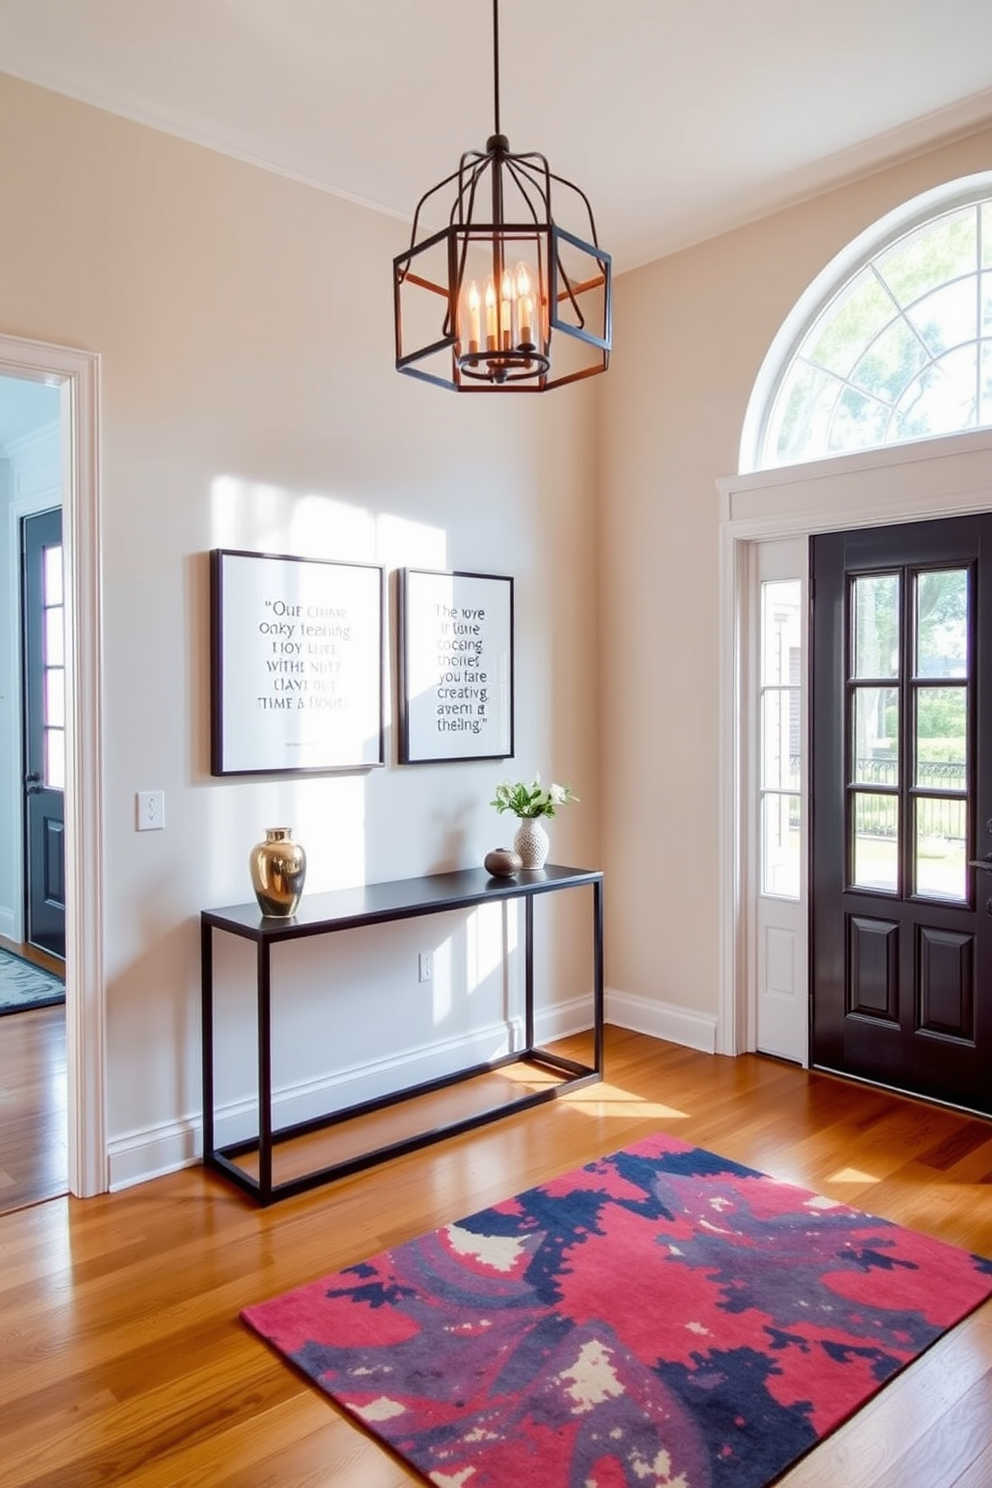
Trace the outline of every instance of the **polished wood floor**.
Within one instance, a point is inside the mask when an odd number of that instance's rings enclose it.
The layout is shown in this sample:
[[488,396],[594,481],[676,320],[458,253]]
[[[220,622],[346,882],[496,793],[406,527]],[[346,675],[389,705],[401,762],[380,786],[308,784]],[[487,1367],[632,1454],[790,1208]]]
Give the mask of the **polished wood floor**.
[[[0,1017],[0,1215],[17,1208],[67,1193],[67,1137],[65,1007],[56,1007],[11,1013]],[[65,974],[65,963],[39,948],[0,936],[1,947],[62,978]]]
[[[606,1083],[262,1211],[199,1167],[92,1200],[56,1199],[0,1218],[0,1479],[6,1488],[321,1488],[393,1488],[420,1481],[269,1352],[238,1320],[238,1309],[361,1258],[660,1129],[983,1254],[992,1256],[992,1123],[814,1074],[764,1058],[719,1059],[615,1029],[609,1031]],[[786,1488],[989,1488],[992,1483],[992,1302],[979,1310],[888,1386],[874,1401],[779,1481]]]
[[67,1193],[66,1027],[65,1005],[20,1011],[0,1016],[0,1214]]

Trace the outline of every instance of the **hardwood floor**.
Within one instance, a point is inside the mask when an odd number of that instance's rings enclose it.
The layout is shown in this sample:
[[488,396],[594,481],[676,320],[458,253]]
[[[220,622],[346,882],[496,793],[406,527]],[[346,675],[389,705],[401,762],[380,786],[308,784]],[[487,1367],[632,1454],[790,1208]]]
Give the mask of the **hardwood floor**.
[[0,1216],[11,1210],[67,1193],[66,1031],[65,1006],[19,1011],[0,1017]]
[[[6,1488],[98,1488],[109,1484],[140,1488],[396,1488],[420,1481],[279,1360],[237,1320],[240,1307],[336,1269],[660,1129],[816,1190],[992,1257],[992,1123],[752,1056],[723,1060],[618,1030],[609,1030],[606,1083],[262,1211],[198,1167],[92,1200],[56,1199],[0,1218],[0,1476]],[[992,1484],[992,1302],[975,1313],[778,1482],[785,1488],[987,1488]]]

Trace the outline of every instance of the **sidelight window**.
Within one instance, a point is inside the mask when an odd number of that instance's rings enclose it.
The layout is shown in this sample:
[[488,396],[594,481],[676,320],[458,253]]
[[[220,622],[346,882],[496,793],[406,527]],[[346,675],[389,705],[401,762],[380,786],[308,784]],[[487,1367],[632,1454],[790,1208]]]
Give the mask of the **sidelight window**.
[[801,584],[799,580],[765,581],[761,587],[761,769],[760,810],[762,894],[798,899],[801,892],[801,654],[802,639]]

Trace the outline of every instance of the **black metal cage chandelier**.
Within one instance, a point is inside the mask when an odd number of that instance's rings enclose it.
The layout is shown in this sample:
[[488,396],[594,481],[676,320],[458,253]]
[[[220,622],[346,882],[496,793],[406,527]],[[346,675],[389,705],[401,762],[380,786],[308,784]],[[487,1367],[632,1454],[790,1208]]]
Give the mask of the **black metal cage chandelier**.
[[[426,192],[416,207],[409,249],[394,259],[394,303],[397,370],[443,387],[466,392],[542,391],[607,370],[611,345],[611,256],[599,247],[591,205],[581,189],[551,171],[543,154],[514,154],[500,128],[498,0],[493,0],[494,130],[483,151],[464,152],[457,170]],[[552,183],[568,192],[581,210],[584,237],[559,226],[552,215]],[[429,200],[452,183],[457,183],[446,227],[418,241],[422,218],[430,217]]]

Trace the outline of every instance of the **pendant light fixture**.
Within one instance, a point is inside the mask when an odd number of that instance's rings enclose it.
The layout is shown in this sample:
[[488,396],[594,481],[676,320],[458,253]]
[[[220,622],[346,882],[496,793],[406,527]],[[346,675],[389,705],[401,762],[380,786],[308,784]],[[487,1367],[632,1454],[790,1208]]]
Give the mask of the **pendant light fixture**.
[[[551,171],[544,155],[512,153],[500,121],[499,0],[492,0],[495,126],[484,151],[464,152],[457,170],[426,192],[416,207],[409,249],[394,259],[394,303],[397,370],[440,386],[466,392],[542,391],[607,370],[611,343],[611,257],[599,247],[591,205],[581,189]],[[440,213],[432,198],[455,183],[447,227],[421,238],[421,220],[436,221]],[[581,234],[560,227],[552,212],[552,187],[578,211]]]

